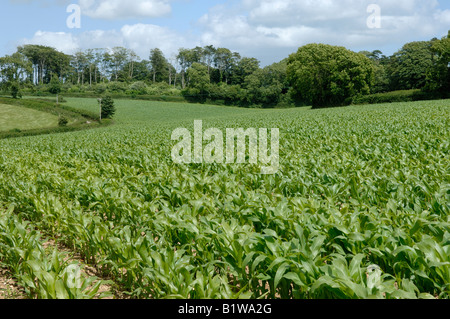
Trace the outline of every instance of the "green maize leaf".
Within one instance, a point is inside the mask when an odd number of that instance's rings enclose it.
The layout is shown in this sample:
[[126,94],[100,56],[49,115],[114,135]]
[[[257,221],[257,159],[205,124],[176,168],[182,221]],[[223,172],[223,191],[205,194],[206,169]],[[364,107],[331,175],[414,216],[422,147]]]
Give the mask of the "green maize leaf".
[[278,268],[274,278],[274,287],[277,288],[286,271],[289,269],[289,264],[287,263],[282,263]]
[[292,281],[295,284],[302,287],[307,285],[300,279],[300,277],[297,273],[291,272],[285,273],[283,277],[287,279]]

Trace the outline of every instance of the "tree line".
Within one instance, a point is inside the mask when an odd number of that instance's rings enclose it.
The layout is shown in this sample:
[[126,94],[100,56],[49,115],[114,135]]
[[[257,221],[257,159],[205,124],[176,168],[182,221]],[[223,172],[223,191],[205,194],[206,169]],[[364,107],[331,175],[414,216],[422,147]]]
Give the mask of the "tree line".
[[[150,49],[148,59],[142,59],[132,50],[121,47],[80,50],[71,56],[47,46],[37,45],[20,45],[15,53],[0,58],[0,84],[3,91],[16,92],[22,90],[45,91],[58,84],[65,90],[102,93],[106,91],[146,95],[169,93],[181,95],[186,99],[195,102],[218,101],[228,104],[269,107],[280,105],[300,105],[331,106],[348,104],[354,96],[402,90],[417,89],[444,93],[450,91],[450,30],[448,36],[442,38],[408,43],[391,56],[385,56],[380,50],[353,52],[342,47],[317,44],[306,45],[282,61],[262,68],[258,59],[241,55],[226,48],[216,48],[211,45],[189,49],[181,48],[168,59],[159,48]],[[159,91],[151,90],[159,86]]]

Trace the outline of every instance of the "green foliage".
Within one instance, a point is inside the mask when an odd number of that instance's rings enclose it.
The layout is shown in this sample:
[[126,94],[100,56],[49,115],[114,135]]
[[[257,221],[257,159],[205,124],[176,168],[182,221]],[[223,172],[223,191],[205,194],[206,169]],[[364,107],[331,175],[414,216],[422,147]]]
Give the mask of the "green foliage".
[[288,78],[292,86],[294,95],[298,101],[306,100],[310,101],[315,108],[322,107],[346,105],[350,103],[352,98],[357,95],[369,94],[373,78],[373,66],[371,61],[364,55],[353,52],[341,47],[319,44],[309,44],[298,49],[297,53],[291,54],[288,60],[287,71]]
[[391,90],[399,90],[420,89],[425,86],[428,72],[432,69],[433,63],[433,55],[431,49],[432,45],[432,41],[419,41],[405,44],[402,48],[392,56],[389,64],[387,70],[390,75],[390,86]]
[[56,95],[60,93],[62,89],[62,87],[58,77],[55,74],[53,75],[48,88],[48,91],[53,94],[57,94]]
[[150,51],[150,55],[149,60],[151,68],[152,78],[152,79],[154,83],[158,80],[158,82],[162,82],[162,79],[167,77],[168,70],[169,66],[167,61],[163,53],[160,49],[156,48]]
[[445,93],[448,95],[450,91],[450,29],[448,35],[440,40],[432,41],[432,45],[431,50],[435,56],[434,64],[432,68],[427,75],[427,83],[425,87],[426,91]]
[[114,81],[107,84],[108,92],[115,93],[122,93],[126,92],[127,88],[126,83]]
[[113,98],[109,95],[107,95],[101,99],[101,118],[104,119],[111,119],[114,115],[116,111],[116,110]]
[[[376,298],[397,299],[430,298],[448,299],[450,295],[450,235],[448,193],[449,113],[449,101],[414,102],[310,111],[310,108],[275,110],[248,109],[200,105],[118,100],[117,104],[128,109],[116,115],[116,125],[96,130],[49,136],[10,140],[0,141],[0,203],[15,204],[14,214],[0,214],[0,259],[4,268],[13,269],[33,297],[55,296],[51,287],[62,278],[67,265],[51,253],[41,254],[37,232],[53,238],[75,251],[102,275],[111,279],[131,298],[215,298],[219,299],[250,298],[349,299]],[[243,164],[215,165],[176,165],[170,159],[172,130],[179,127],[192,128],[192,121],[201,117],[207,127],[280,127],[280,169],[276,175],[261,175],[258,165]],[[69,99],[69,105],[96,108],[96,99]],[[25,231],[19,226],[25,219],[29,223]],[[82,290],[77,292],[89,297],[91,293]],[[27,262],[29,257],[41,264]]]
[[241,98],[244,104],[251,105],[260,105],[263,107],[273,107],[279,104],[285,92],[282,91],[288,90],[288,87],[286,75],[286,69],[287,65],[285,60],[281,62],[273,64],[262,69],[258,69],[246,77],[243,86],[246,89],[244,90]]
[[27,58],[30,64],[29,68],[29,72],[32,72],[33,66],[37,72],[35,74],[38,78],[38,82],[41,84],[48,84],[51,80],[53,74],[60,76],[68,71],[70,63],[70,56],[58,51],[54,48],[40,45],[26,45],[18,47],[17,52]]
[[147,93],[148,86],[145,83],[141,81],[139,81],[132,83],[129,87],[129,93],[133,94],[142,95],[148,94]]
[[[7,211],[0,207],[0,260],[2,265],[7,267],[15,278],[20,286],[24,288],[26,293],[30,298],[49,299],[92,299],[97,295],[100,285],[108,282],[103,282],[95,277],[82,277],[81,272],[78,278],[70,274],[72,269],[81,269],[83,266],[73,262],[69,264],[65,255],[55,249],[49,253],[44,247],[44,242],[39,232],[35,230],[33,224],[25,221],[14,213],[15,208],[13,204]],[[108,294],[101,293],[98,297],[104,297]]]
[[[0,116],[0,139],[14,137],[31,136],[76,131],[100,126],[98,122],[99,117],[97,104],[97,112],[92,112],[68,106],[56,105],[53,100],[39,99],[25,99],[19,100],[4,98],[0,98],[0,113],[6,110],[6,114]],[[70,125],[64,126],[58,126],[58,117],[64,117],[70,121]],[[104,122],[100,125],[107,125],[110,123]]]
[[362,96],[358,96],[353,99],[353,104],[374,104],[385,103],[402,102],[406,102],[428,100],[447,98],[449,97],[448,92],[447,95],[436,92],[425,92],[421,90],[418,89],[414,90],[407,90],[395,91],[383,93],[379,93],[368,95]]
[[234,67],[233,65],[232,80],[232,84],[236,84],[241,85],[243,84],[247,76],[249,76],[260,69],[260,62],[255,58],[247,58],[245,57],[238,61],[238,62]]
[[371,87],[371,93],[374,94],[379,93],[386,92],[390,91],[390,75],[388,71],[388,66],[390,59],[384,55],[378,49],[372,52],[364,51],[358,52],[363,54],[371,60],[374,66],[374,79],[373,84]]
[[188,87],[193,88],[197,88],[201,92],[205,92],[206,88],[210,81],[209,78],[208,71],[207,67],[199,63],[193,63],[191,67],[187,70],[187,75],[189,79],[189,82]]
[[107,86],[104,84],[99,84],[95,86],[94,91],[94,92],[98,94],[102,94],[106,92],[107,90]]
[[9,87],[10,87],[10,90],[12,98],[17,99],[22,98],[22,94],[20,88],[20,84],[17,82],[12,82]]
[[60,116],[58,121],[58,125],[61,126],[67,126],[68,122],[68,119],[66,117],[62,116]]
[[[226,48],[216,48],[212,45],[190,49],[180,48],[178,54],[168,60],[159,48],[151,48],[148,60],[140,61],[135,52],[123,47],[115,47],[111,49],[87,49],[70,56],[46,46],[34,45],[19,46],[14,54],[0,58],[0,84],[4,92],[8,92],[10,83],[19,82],[24,95],[46,96],[62,92],[74,97],[92,97],[108,93],[117,98],[131,98],[135,99],[185,101],[253,107],[288,107],[313,104],[317,107],[347,105],[356,97],[368,94],[384,93],[397,90],[418,89],[444,97],[450,89],[450,79],[448,45],[448,36],[439,40],[435,38],[429,41],[407,43],[394,55],[387,57],[380,50],[361,51],[359,55],[344,48],[311,43],[290,56],[290,77],[287,78],[287,59],[262,68],[257,58],[245,57]],[[372,69],[368,63],[369,59],[372,63]],[[303,64],[297,60],[303,58]],[[224,88],[223,83],[230,86]]]

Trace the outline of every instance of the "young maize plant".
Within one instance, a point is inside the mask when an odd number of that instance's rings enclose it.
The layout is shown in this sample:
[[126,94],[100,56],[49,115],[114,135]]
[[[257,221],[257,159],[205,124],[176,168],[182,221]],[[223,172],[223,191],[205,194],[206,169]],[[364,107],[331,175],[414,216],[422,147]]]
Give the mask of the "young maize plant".
[[0,220],[0,256],[1,266],[7,268],[18,284],[24,288],[27,295],[31,298],[54,299],[90,299],[96,297],[100,286],[103,282],[94,277],[82,276],[81,271],[82,267],[79,263],[66,261],[64,254],[58,251],[56,247],[50,252],[44,248],[44,241],[39,233],[32,224],[19,218],[14,212],[13,206],[8,209],[1,211]]
[[[136,101],[118,101],[116,125],[96,130],[0,141],[0,204],[12,208],[0,212],[0,260],[31,298],[94,298],[98,294],[99,280],[88,276],[75,280],[78,268],[83,269],[81,264],[66,260],[63,253],[43,247],[46,237],[80,254],[84,263],[112,281],[114,288],[132,298],[232,298],[355,298],[450,298],[450,181],[449,168],[450,132],[449,101],[437,101],[315,110],[308,109],[260,110]],[[194,120],[202,118],[204,128],[275,127],[280,129],[280,167],[276,174],[262,176],[260,164],[176,164],[171,159],[171,132],[178,127],[193,129]],[[95,100],[73,99],[74,106],[84,107]]]

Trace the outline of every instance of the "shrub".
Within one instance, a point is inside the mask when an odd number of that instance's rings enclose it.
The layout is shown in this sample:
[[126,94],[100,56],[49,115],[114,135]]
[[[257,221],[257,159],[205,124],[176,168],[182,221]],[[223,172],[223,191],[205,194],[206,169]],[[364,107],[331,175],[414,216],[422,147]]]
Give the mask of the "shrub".
[[64,103],[68,101],[66,100],[65,100],[63,96],[59,95],[58,98],[58,102],[60,103]]
[[147,86],[144,82],[140,81],[139,81],[132,83],[129,87],[129,91],[130,91],[135,94],[139,95],[143,95],[147,94]]
[[101,99],[101,115],[102,119],[108,119],[112,118],[115,113],[116,109],[114,103],[114,101],[110,95],[108,95]]
[[107,88],[109,92],[114,93],[122,93],[126,92],[127,88],[127,87],[126,83],[119,82],[115,81],[108,83]]
[[20,89],[20,85],[17,83],[15,82],[11,84],[10,88],[11,96],[15,99],[22,98],[22,95]]
[[107,86],[105,84],[101,83],[94,86],[94,92],[98,94],[104,94],[107,90]]
[[55,75],[53,75],[49,85],[48,90],[49,92],[56,95],[60,93],[62,89],[61,84],[57,76]]
[[59,117],[58,125],[64,127],[65,125],[66,127],[68,123],[68,119],[66,117],[62,116]]
[[413,90],[404,90],[381,93],[359,96],[354,98],[352,104],[376,104],[383,103],[404,102],[438,99],[447,97],[434,92],[425,92],[419,89]]

